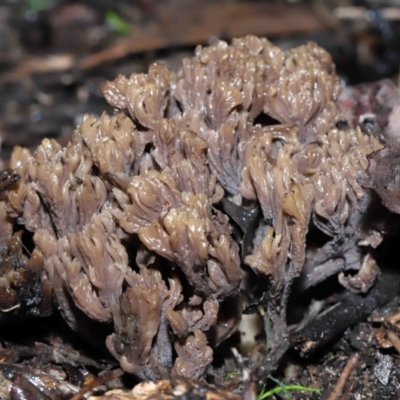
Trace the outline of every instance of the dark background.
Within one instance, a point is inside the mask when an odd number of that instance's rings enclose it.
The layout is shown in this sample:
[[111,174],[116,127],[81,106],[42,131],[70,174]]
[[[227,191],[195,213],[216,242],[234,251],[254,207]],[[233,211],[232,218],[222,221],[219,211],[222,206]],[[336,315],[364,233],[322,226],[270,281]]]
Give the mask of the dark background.
[[100,86],[107,79],[112,79],[118,74],[128,75],[133,72],[146,72],[150,62],[163,61],[172,69],[178,69],[182,57],[190,56],[196,44],[206,45],[218,39],[228,40],[241,35],[252,34],[266,37],[286,48],[314,40],[331,52],[344,84],[371,81],[384,77],[397,77],[400,54],[398,36],[400,16],[400,1],[346,1],[342,0],[314,1],[165,0],[75,0],[0,0],[0,136],[2,140],[2,158],[7,160],[15,144],[35,148],[44,137],[57,138],[65,145],[73,130],[85,113],[99,115],[104,111],[112,112],[100,95]]

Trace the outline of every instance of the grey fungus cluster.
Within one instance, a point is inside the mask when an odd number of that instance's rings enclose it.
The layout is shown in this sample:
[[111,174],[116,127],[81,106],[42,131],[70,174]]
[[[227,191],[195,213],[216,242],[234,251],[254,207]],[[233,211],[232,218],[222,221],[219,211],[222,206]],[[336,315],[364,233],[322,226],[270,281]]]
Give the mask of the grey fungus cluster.
[[[2,233],[2,249],[12,239],[12,224],[17,223],[33,234],[34,255],[42,264],[41,285],[49,284],[60,311],[71,328],[80,333],[87,320],[113,325],[113,332],[105,338],[106,346],[124,370],[144,379],[158,379],[176,375],[200,379],[213,359],[213,348],[233,334],[238,327],[247,290],[241,278],[248,266],[259,275],[265,308],[271,320],[271,347],[275,346],[286,332],[286,303],[294,279],[300,276],[305,289],[334,274],[342,273],[341,282],[355,290],[362,290],[342,272],[373,265],[368,249],[377,246],[382,238],[373,227],[363,224],[372,196],[356,182],[357,172],[368,167],[367,155],[381,147],[377,138],[363,134],[359,129],[335,127],[341,116],[335,104],[341,88],[330,55],[312,42],[285,52],[267,40],[250,36],[233,40],[231,46],[222,41],[208,47],[198,47],[193,58],[184,60],[179,71],[173,72],[160,63],[151,65],[147,74],[133,74],[129,77],[120,76],[103,86],[104,97],[115,110],[115,115],[85,116],[66,147],[46,138],[32,155],[27,149],[16,147],[9,166],[21,177],[8,191],[0,209],[2,221],[8,220],[10,229]],[[234,222],[218,207],[223,198],[244,209],[261,208],[262,215],[255,228],[250,253],[244,257],[234,234]],[[328,238],[321,246],[305,239],[321,231]],[[262,123],[263,116],[273,122]]]

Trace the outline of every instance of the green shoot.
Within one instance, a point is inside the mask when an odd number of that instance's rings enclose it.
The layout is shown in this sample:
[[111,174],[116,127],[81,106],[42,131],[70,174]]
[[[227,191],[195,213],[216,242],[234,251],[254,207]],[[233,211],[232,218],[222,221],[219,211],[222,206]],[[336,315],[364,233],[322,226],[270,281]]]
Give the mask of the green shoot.
[[323,389],[307,387],[299,385],[284,385],[282,386],[278,386],[268,391],[265,391],[265,387],[262,389],[258,396],[258,400],[263,400],[276,394],[283,392],[286,394],[286,392],[289,393],[289,391],[296,391],[315,392],[319,392]]
[[279,380],[270,375],[266,376],[280,387],[285,395],[290,398],[290,394],[288,390],[286,388],[285,384]]
[[230,371],[232,372],[228,372],[225,377],[226,381],[227,380],[234,376],[239,375],[240,375],[240,372],[238,371]]
[[122,35],[127,34],[128,34],[130,30],[130,26],[129,23],[124,20],[114,11],[109,10],[105,14],[105,19],[110,28],[114,31]]

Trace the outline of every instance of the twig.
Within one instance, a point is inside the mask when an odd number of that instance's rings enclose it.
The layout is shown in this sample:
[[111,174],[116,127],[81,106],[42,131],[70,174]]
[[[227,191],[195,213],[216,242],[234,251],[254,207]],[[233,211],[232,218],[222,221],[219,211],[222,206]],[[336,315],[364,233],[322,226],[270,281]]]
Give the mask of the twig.
[[241,36],[250,33],[261,36],[320,31],[327,28],[307,5],[293,4],[289,5],[269,3],[221,2],[214,2],[188,7],[180,7],[181,2],[161,2],[157,9],[157,15],[155,21],[132,31],[131,35],[119,39],[109,47],[100,50],[81,59],[71,54],[57,54],[46,57],[37,57],[33,56],[21,62],[11,72],[0,74],[0,82],[11,80],[16,81],[27,77],[32,73],[62,72],[72,70],[85,70],[96,67],[104,63],[121,59],[129,55],[167,48],[173,46],[190,46],[201,43],[207,43],[210,37],[219,37],[228,38]]
[[289,341],[287,337],[283,337],[281,341],[277,347],[266,356],[259,368],[257,372],[257,376],[259,385],[262,386],[267,377],[272,371],[276,370],[278,366],[281,359],[290,347]]
[[32,56],[22,61],[11,71],[0,75],[0,82],[2,83],[9,80],[14,81],[19,80],[34,73],[43,74],[47,73],[62,72],[72,69],[76,63],[75,57],[70,54],[57,54],[43,57],[41,56]]
[[352,371],[357,364],[359,360],[359,356],[356,352],[350,356],[334,388],[331,393],[327,399],[328,400],[335,400],[339,399],[342,393],[344,387]]
[[341,400],[348,400],[350,399],[350,395],[356,383],[356,379],[354,378],[353,378],[348,386],[344,395]]
[[[340,6],[335,9],[333,13],[338,19],[345,20],[367,20],[368,14],[368,8],[360,6]],[[384,18],[390,21],[400,21],[400,10],[395,7],[388,7],[386,8],[381,8],[380,11]]]
[[89,392],[95,388],[108,382],[114,379],[121,377],[124,373],[120,368],[113,370],[106,373],[102,376],[95,379],[87,385],[82,388],[78,393],[73,396],[70,400],[80,400],[85,394]]
[[384,272],[378,279],[374,287],[365,295],[349,293],[344,298],[341,304],[318,318],[305,328],[290,334],[290,341],[292,346],[299,345],[304,353],[310,352],[325,345],[337,337],[348,328],[364,319],[376,308],[385,304],[395,297],[399,291],[400,283],[400,274],[393,272]]

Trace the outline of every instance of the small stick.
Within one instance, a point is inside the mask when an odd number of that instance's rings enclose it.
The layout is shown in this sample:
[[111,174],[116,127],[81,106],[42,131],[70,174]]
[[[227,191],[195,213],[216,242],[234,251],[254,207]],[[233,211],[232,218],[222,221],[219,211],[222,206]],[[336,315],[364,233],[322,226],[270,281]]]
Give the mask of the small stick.
[[356,383],[356,379],[354,377],[348,386],[344,395],[342,399],[343,400],[348,400],[350,399],[350,395]]
[[349,358],[336,384],[334,388],[331,393],[327,399],[328,400],[335,400],[339,399],[342,393],[344,387],[352,371],[357,364],[359,360],[359,356],[356,352],[349,357]]
[[305,327],[290,334],[290,341],[292,346],[299,346],[304,353],[311,352],[325,345],[336,338],[349,327],[355,324],[369,316],[373,310],[387,303],[396,296],[399,291],[400,283],[400,275],[392,271],[385,271],[378,278],[373,288],[366,294],[361,294],[347,293],[340,304],[325,313]]
[[120,368],[113,370],[106,373],[103,376],[99,377],[83,387],[80,391],[70,398],[70,400],[79,400],[87,393],[97,387],[106,383],[123,375],[125,373]]

